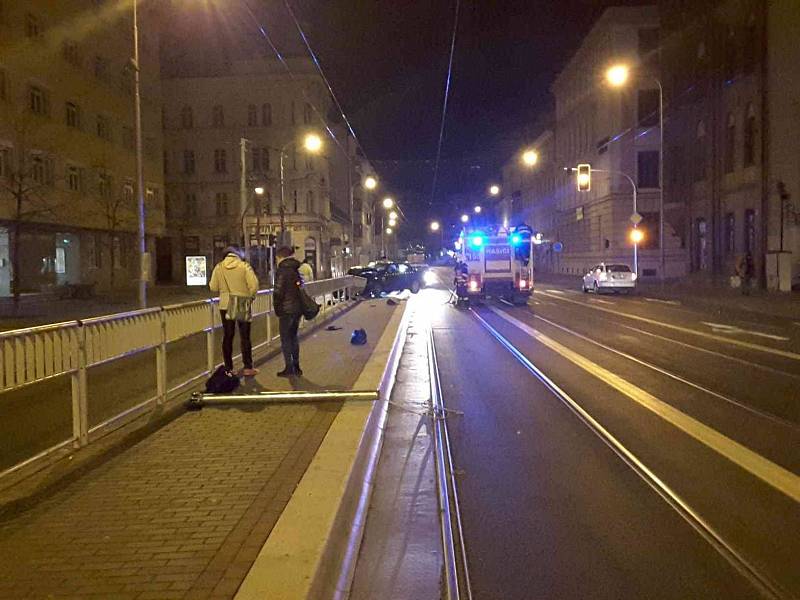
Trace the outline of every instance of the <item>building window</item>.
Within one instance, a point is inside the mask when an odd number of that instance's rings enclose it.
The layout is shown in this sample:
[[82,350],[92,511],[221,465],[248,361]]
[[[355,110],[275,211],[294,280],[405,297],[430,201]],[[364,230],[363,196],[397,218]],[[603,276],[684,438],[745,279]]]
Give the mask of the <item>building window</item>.
[[745,210],[744,230],[745,252],[752,255],[755,253],[756,243],[755,210],[751,209]]
[[314,159],[312,155],[308,154],[307,154],[305,159],[306,169],[306,170],[313,171],[314,167]]
[[272,109],[271,104],[267,103],[263,103],[261,108],[262,110],[262,126],[268,126],[272,124]]
[[225,149],[216,149],[214,152],[214,169],[216,173],[227,173],[227,154]]
[[181,127],[185,129],[189,129],[193,128],[193,112],[191,106],[184,106],[181,110]]
[[163,152],[163,159],[162,157],[163,165],[163,173],[164,175],[168,175],[170,170],[169,157],[169,153],[166,149]]
[[7,100],[7,76],[6,71],[0,68],[0,100]]
[[731,113],[728,114],[725,136],[725,141],[723,166],[726,173],[732,173],[735,169],[735,157],[736,131],[735,116]]
[[98,177],[98,192],[101,198],[107,199],[111,197],[112,193],[112,180],[109,174],[100,174]]
[[133,203],[134,197],[134,187],[132,182],[128,181],[123,187],[123,199],[129,206]]
[[189,175],[193,175],[196,169],[195,154],[193,150],[184,150],[183,159],[183,167],[184,174]]
[[26,37],[33,39],[40,38],[43,34],[43,25],[41,20],[35,15],[31,13],[26,13],[25,27]]
[[253,127],[258,125],[258,120],[257,109],[256,105],[252,104],[248,106],[248,126]]
[[304,124],[309,124],[312,122],[313,118],[312,106],[308,103],[304,104],[303,120]]
[[65,61],[74,66],[79,67],[81,63],[78,43],[68,40],[62,44],[62,55]]
[[294,189],[292,198],[293,200],[293,208],[292,212],[294,213],[298,213],[298,207],[299,209],[298,202],[298,191]]
[[295,103],[293,100],[290,105],[290,121],[292,125],[296,124],[295,107]]
[[706,130],[704,122],[700,121],[697,126],[696,135],[694,170],[694,177],[695,181],[701,181],[705,179],[706,175]]
[[97,55],[94,61],[94,74],[97,79],[104,80],[108,79],[108,63],[106,59],[101,56]]
[[212,125],[215,127],[224,127],[224,113],[222,105],[215,105],[212,110]]
[[254,148],[252,151],[252,168],[254,172],[264,173],[269,171],[270,167],[270,158],[269,149],[265,147],[260,148]]
[[135,150],[135,139],[133,129],[129,127],[125,126],[122,129],[122,141],[123,147],[129,150]]
[[147,158],[152,159],[156,158],[157,154],[156,139],[152,137],[146,137],[143,143],[144,149],[144,153]]
[[114,235],[112,238],[112,248],[113,254],[112,265],[114,269],[122,269],[124,264],[123,255],[123,245],[120,236]]
[[80,110],[77,104],[70,102],[66,102],[66,122],[67,126],[73,128],[80,129]]
[[43,116],[48,114],[48,99],[45,91],[36,86],[31,86],[29,89],[29,107],[32,113]]
[[725,219],[725,230],[724,249],[727,254],[731,255],[735,253],[735,214],[731,212],[726,214]]
[[733,29],[729,27],[724,44],[724,77],[726,81],[730,81],[735,77],[737,66],[737,49],[735,33]]
[[6,178],[10,176],[11,172],[11,148],[5,147],[0,146],[0,177]]
[[747,105],[744,133],[744,166],[751,166],[755,164],[756,134],[756,116],[753,103]]
[[306,212],[312,215],[315,211],[314,202],[314,192],[310,190],[307,193],[307,208]]
[[198,207],[196,194],[190,193],[185,195],[185,204],[184,208],[186,217],[196,217]]
[[81,173],[81,169],[75,166],[68,166],[66,174],[67,186],[70,191],[78,192],[81,191],[81,179],[82,181]]
[[660,36],[658,28],[644,28],[638,30],[638,52],[640,57],[645,58],[652,53],[657,52],[659,45],[659,38]]
[[228,198],[227,193],[222,192],[218,192],[215,196],[216,216],[228,216]]
[[659,125],[659,91],[655,89],[638,90],[638,127],[653,127]]
[[111,127],[109,119],[103,115],[98,115],[96,125],[97,135],[102,139],[109,141],[111,140]]
[[745,32],[743,64],[747,73],[753,73],[758,60],[759,52],[759,36],[755,17],[751,15]]
[[638,165],[638,187],[643,188],[659,188],[659,151],[641,151],[637,153]]
[[291,157],[292,161],[292,168],[293,170],[297,170],[297,153],[295,148],[293,148]]
[[46,183],[46,167],[44,158],[40,155],[33,155],[31,158],[31,177],[36,184],[43,185]]

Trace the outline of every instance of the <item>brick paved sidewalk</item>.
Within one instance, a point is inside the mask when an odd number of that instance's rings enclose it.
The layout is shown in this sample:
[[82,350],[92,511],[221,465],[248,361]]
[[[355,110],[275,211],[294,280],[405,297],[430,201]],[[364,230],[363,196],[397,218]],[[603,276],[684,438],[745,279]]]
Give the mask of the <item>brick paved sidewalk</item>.
[[[268,536],[339,410],[339,403],[318,404],[222,407],[187,413],[24,512],[0,520],[0,598],[99,598],[108,599],[232,598]],[[381,301],[363,303],[334,322],[343,329],[335,332],[319,331],[302,342],[305,378],[294,383],[300,388],[328,387],[350,389],[394,310]],[[278,357],[261,366],[263,375],[250,385],[276,390],[274,374],[283,364]],[[348,333],[356,326],[366,326],[370,336],[368,347],[350,350]]]

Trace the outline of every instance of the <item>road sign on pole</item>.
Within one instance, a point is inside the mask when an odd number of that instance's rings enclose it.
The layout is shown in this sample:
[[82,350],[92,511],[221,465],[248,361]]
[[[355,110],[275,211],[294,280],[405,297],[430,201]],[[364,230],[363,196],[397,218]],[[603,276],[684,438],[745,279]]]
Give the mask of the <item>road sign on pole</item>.
[[630,221],[634,226],[638,226],[642,221],[643,220],[643,216],[639,213],[638,212],[634,212],[630,217]]

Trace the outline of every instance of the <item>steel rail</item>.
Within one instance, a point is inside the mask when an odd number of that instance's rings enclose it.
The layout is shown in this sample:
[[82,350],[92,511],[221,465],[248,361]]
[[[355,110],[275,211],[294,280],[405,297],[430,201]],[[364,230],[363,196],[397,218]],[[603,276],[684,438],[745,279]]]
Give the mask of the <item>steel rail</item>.
[[433,421],[435,460],[439,498],[441,529],[444,558],[446,591],[448,600],[472,599],[472,595],[463,529],[446,418],[446,410],[443,403],[433,330],[429,326],[428,339],[428,363]]
[[537,367],[505,337],[474,310],[470,309],[477,321],[524,367],[576,416],[677,513],[705,540],[766,598],[781,600],[792,600],[793,596],[752,564],[684,500],[651,470],[631,451],[606,429],[570,396]]
[[272,391],[238,394],[223,394],[195,393],[191,395],[189,407],[201,407],[207,405],[217,405],[251,403],[313,402],[349,400],[374,401],[379,398],[378,392],[374,390],[330,391]]

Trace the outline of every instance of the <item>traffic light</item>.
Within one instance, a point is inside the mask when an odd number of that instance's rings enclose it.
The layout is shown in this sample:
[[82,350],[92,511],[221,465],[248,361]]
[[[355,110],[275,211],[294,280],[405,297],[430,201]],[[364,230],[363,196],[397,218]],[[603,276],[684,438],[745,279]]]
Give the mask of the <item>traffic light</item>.
[[590,164],[579,164],[577,168],[577,184],[579,192],[589,192],[591,188],[591,168]]

